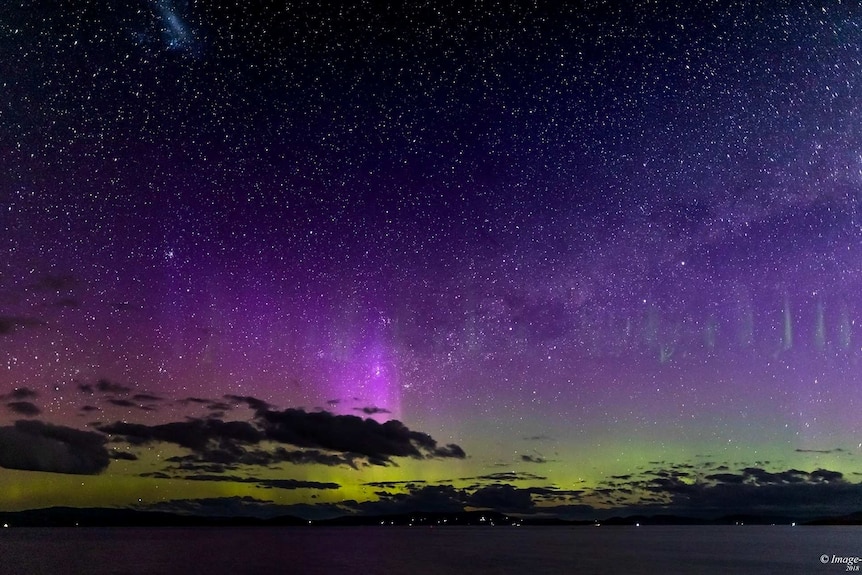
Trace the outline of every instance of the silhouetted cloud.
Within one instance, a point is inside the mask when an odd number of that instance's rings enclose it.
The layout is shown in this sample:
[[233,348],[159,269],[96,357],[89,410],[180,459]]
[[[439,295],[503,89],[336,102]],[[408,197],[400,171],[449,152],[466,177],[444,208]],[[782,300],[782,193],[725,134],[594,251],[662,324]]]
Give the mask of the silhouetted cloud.
[[253,482],[261,486],[269,488],[286,489],[290,490],[297,489],[306,489],[329,490],[339,489],[341,487],[339,484],[331,482],[323,482],[309,481],[290,479],[258,479]]
[[101,379],[97,381],[95,388],[99,391],[105,393],[115,393],[124,394],[133,390],[131,388],[118,383],[112,382],[106,379]]
[[163,401],[164,399],[163,397],[147,393],[139,393],[132,396],[133,400],[142,402],[147,401]]
[[79,285],[79,281],[72,274],[47,274],[28,286],[31,290],[40,291],[67,292],[72,290]]
[[255,411],[261,411],[270,409],[272,406],[268,403],[260,399],[249,396],[244,396],[229,394],[223,395],[223,398],[238,403],[245,403],[250,408]]
[[547,462],[547,460],[540,456],[536,456],[525,454],[520,456],[521,461],[528,463],[542,464]]
[[533,511],[535,506],[529,489],[520,489],[508,484],[485,486],[473,492],[466,500],[466,504],[474,507],[491,509],[506,512],[516,512],[525,513]]
[[526,472],[516,472],[505,472],[495,473],[472,477],[465,477],[458,479],[461,481],[466,481],[475,480],[483,482],[489,482],[487,481],[498,482],[525,481],[542,481],[548,479],[546,477]]
[[173,476],[163,472],[158,471],[156,472],[149,472],[139,473],[139,477],[153,478],[158,479],[173,479]]
[[82,382],[78,382],[77,387],[80,392],[85,393],[91,395],[95,392],[95,385],[89,384]]
[[24,401],[14,401],[6,403],[7,408],[11,410],[12,412],[29,417],[33,417],[38,415],[41,413],[41,409],[32,402]]
[[243,477],[224,475],[203,475],[191,475],[177,478],[196,481],[205,481],[228,482],[254,484],[266,488],[273,488],[289,490],[304,489],[329,490],[339,489],[341,485],[331,482],[322,482],[292,479],[263,479],[251,477],[247,478]]
[[[232,421],[226,422],[211,416],[206,418],[191,418],[186,421],[155,425],[147,425],[124,422],[96,425],[99,431],[125,438],[129,443],[137,445],[157,441],[173,443],[192,450],[191,459],[183,463],[189,466],[217,464],[224,466],[249,465],[272,465],[278,463],[341,465],[355,467],[359,464],[390,465],[393,457],[434,458],[463,458],[467,456],[460,446],[453,444],[441,446],[429,435],[409,429],[401,421],[393,420],[382,423],[349,415],[334,415],[328,412],[306,412],[300,409],[270,410],[267,403],[244,396],[225,396],[257,408],[252,422]],[[253,449],[265,440],[294,446],[301,449],[291,450],[279,446],[271,450]],[[128,407],[139,407],[127,399],[109,399],[112,404]]]
[[335,454],[313,449],[295,450],[289,450],[279,447],[270,453],[272,463],[315,464],[320,464],[330,466],[337,466],[344,465],[355,468],[357,467],[357,461],[362,457],[352,454]]
[[180,463],[183,470],[201,472],[222,472],[248,465],[259,466],[270,466],[282,463],[287,463],[299,465],[316,464],[331,466],[347,466],[358,470],[360,464],[369,465],[362,455],[348,453],[342,454],[313,449],[289,450],[282,447],[277,447],[272,450],[252,449],[238,445],[233,445],[228,449],[215,448],[202,450],[188,455],[171,457],[165,460],[172,463]]
[[24,316],[0,316],[0,335],[9,335],[21,328],[42,326],[46,324],[41,320]]
[[351,512],[364,515],[376,515],[399,514],[415,512],[459,512],[464,510],[464,499],[468,497],[466,493],[449,485],[427,485],[404,492],[393,493],[385,492],[378,492],[378,500],[360,502],[346,501],[341,504],[348,508]]
[[106,401],[111,404],[117,406],[137,409],[145,411],[151,411],[154,409],[153,407],[144,405],[127,399],[117,398],[108,398]]
[[11,400],[15,401],[35,399],[40,395],[36,391],[26,387],[19,387],[6,394],[0,394],[0,400]]
[[237,470],[241,466],[234,464],[229,464],[205,462],[205,456],[190,455],[186,456],[174,456],[165,460],[176,465],[165,468],[164,472],[169,472],[181,471],[185,473],[206,474],[223,474],[229,471]]
[[151,426],[121,422],[101,425],[96,428],[105,433],[124,436],[131,444],[140,444],[158,441],[176,444],[199,452],[203,452],[217,448],[229,449],[238,444],[256,444],[264,439],[264,434],[250,423],[238,421],[227,422],[215,419],[192,419],[187,421],[170,423]]
[[478,487],[456,488],[451,485],[422,485],[421,482],[390,482],[370,483],[366,485],[391,489],[396,491],[377,491],[378,500],[359,503],[349,503],[352,512],[369,515],[420,512],[453,512],[462,511],[466,508],[483,509],[527,515],[546,511],[545,507],[538,507],[535,501],[555,501],[562,505],[571,506],[571,500],[579,496],[581,492],[560,491],[552,487],[536,487],[522,488],[507,484],[496,484]]
[[133,390],[132,388],[106,379],[100,379],[94,384],[77,381],[77,387],[80,392],[91,395],[96,392],[118,394],[126,394]]
[[81,304],[79,299],[72,297],[63,297],[51,303],[49,307],[62,308],[79,308]]
[[367,482],[362,485],[365,485],[375,487],[380,487],[390,489],[403,487],[410,488],[428,483],[428,480],[404,480],[400,481],[389,481]]
[[388,465],[393,457],[434,458],[465,458],[465,453],[459,446],[452,444],[440,447],[430,435],[411,430],[398,420],[391,420],[381,424],[373,420],[350,415],[334,415],[328,412],[307,412],[296,409],[286,409],[282,411],[257,411],[257,421],[268,439],[301,447],[316,448],[365,456],[371,464]]
[[353,407],[354,411],[359,411],[366,415],[388,414],[392,413],[388,409],[371,406],[367,406],[365,407],[358,408],[354,408]]
[[619,476],[604,488],[598,488],[585,495],[585,499],[598,496],[604,497],[604,504],[629,508],[633,498],[645,502],[653,501],[653,506],[641,505],[640,512],[655,511],[704,516],[714,516],[738,513],[789,515],[800,517],[840,513],[857,508],[862,500],[862,484],[848,482],[840,472],[823,469],[808,471],[793,469],[774,471],[752,466],[733,472],[722,464],[720,472],[706,474],[699,478],[696,473],[671,469],[651,469],[640,474]]
[[106,446],[106,438],[98,433],[79,430],[32,420],[17,421],[13,426],[0,427],[0,467],[13,469],[87,475],[98,474],[108,466],[110,459]]
[[139,458],[133,453],[127,451],[111,450],[110,454],[110,458],[114,460],[118,460],[137,461]]

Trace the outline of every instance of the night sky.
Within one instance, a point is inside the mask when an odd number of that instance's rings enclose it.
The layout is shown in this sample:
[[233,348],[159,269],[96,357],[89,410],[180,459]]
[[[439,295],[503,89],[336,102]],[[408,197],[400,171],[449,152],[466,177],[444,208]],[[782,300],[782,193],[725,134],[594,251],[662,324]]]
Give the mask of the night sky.
[[3,2],[0,22],[0,511],[63,505],[132,507],[209,514],[328,516],[340,514],[476,508],[580,518],[634,512],[713,515],[740,510],[810,516],[862,510],[862,8],[854,2],[583,2],[569,8],[537,2],[418,3],[384,9],[365,1],[340,8],[324,2],[39,1]]

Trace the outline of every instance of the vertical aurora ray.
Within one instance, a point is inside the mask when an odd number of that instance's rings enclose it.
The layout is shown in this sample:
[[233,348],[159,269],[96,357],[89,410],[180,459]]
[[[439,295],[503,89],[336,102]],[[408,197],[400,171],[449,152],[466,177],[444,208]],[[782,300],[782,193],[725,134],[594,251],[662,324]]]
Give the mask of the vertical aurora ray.
[[782,317],[782,333],[781,346],[784,351],[790,350],[793,346],[793,322],[789,296],[786,293],[783,300]]
[[827,341],[825,317],[824,316],[824,308],[822,299],[818,297],[816,304],[814,334],[814,344],[817,350],[822,351],[826,348]]

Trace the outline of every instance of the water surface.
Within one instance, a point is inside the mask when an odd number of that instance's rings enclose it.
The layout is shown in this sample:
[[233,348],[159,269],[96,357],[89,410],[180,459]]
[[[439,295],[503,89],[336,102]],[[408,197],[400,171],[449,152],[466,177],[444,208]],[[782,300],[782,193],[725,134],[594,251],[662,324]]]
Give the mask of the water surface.
[[516,573],[573,574],[577,573],[750,574],[847,573],[847,565],[831,562],[833,557],[862,556],[862,527],[720,526],[645,526],[641,527],[423,527],[255,528],[86,528],[0,529],[0,573],[51,575],[71,573],[93,574],[217,574],[304,573],[310,574],[347,573],[367,574]]

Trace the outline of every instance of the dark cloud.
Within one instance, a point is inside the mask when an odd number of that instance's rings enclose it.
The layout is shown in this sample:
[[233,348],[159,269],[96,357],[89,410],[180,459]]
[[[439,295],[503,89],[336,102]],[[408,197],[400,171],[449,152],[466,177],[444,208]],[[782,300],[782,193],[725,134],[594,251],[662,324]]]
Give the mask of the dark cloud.
[[134,408],[138,407],[138,404],[131,401],[131,400],[126,399],[110,398],[106,401],[111,404],[116,406],[123,407],[129,407]]
[[339,466],[344,465],[355,468],[357,467],[357,461],[360,457],[353,454],[334,454],[312,449],[300,450],[288,450],[280,447],[271,452],[272,463],[314,464],[318,464],[330,466]]
[[208,409],[215,412],[224,412],[232,410],[233,406],[229,404],[222,402],[212,402],[207,405]]
[[543,481],[547,479],[546,477],[526,472],[516,472],[505,472],[488,474],[474,477],[466,477],[458,479],[461,481],[467,481],[474,480],[482,482],[492,481],[493,482],[531,481]]
[[398,420],[391,420],[381,424],[373,420],[350,415],[334,415],[328,412],[307,412],[296,409],[286,409],[282,411],[261,411],[257,413],[257,420],[268,439],[301,447],[364,455],[373,465],[388,465],[393,457],[434,458],[463,458],[467,456],[459,446],[450,444],[440,448],[431,436],[421,432],[411,430]]
[[706,475],[705,479],[721,483],[732,484],[740,484],[744,483],[745,479],[742,475],[738,475],[733,473],[719,473],[715,474]]
[[97,407],[89,405],[85,405],[80,408],[80,412],[81,411],[86,413],[96,411],[102,411]]
[[162,401],[165,399],[156,395],[145,393],[139,393],[132,396],[132,399],[136,401]]
[[808,474],[809,481],[813,483],[839,483],[844,481],[843,474],[840,472],[821,469],[817,469]]
[[14,401],[6,403],[7,408],[13,412],[23,416],[32,417],[39,415],[41,413],[41,409],[32,402],[24,401]]
[[561,501],[568,501],[579,500],[587,492],[584,490],[566,490],[560,489],[554,486],[548,486],[544,487],[534,487],[522,488],[532,496],[534,500],[557,503]]
[[369,482],[362,484],[365,485],[375,487],[380,487],[388,489],[391,489],[403,487],[410,489],[418,485],[423,485],[429,483],[425,480],[404,480],[402,481],[391,481]]
[[[395,419],[381,424],[371,419],[364,419],[350,415],[334,415],[328,412],[307,412],[297,409],[272,411],[263,407],[267,403],[240,396],[226,396],[259,407],[252,422],[233,421],[227,422],[211,417],[150,426],[124,422],[96,425],[100,431],[125,438],[130,443],[136,445],[157,441],[173,443],[192,450],[190,465],[273,465],[278,463],[344,465],[356,468],[358,464],[391,465],[393,457],[434,458],[465,458],[466,454],[460,446],[453,444],[441,446],[429,435],[411,430]],[[272,450],[252,449],[265,440],[294,446],[301,449],[290,450],[280,446]],[[139,407],[128,400],[110,399],[111,403],[128,407]]]
[[180,402],[178,403],[185,405],[192,403],[199,404],[209,404],[212,400],[196,397],[188,397],[177,401]]
[[204,406],[211,411],[216,412],[226,412],[232,410],[235,406],[228,403],[205,398],[194,397],[190,397],[177,401],[182,405],[196,404]]
[[795,449],[795,452],[800,453],[811,453],[822,454],[841,453],[846,451],[841,448],[836,448],[834,449],[819,450],[817,449]]
[[0,400],[12,400],[16,401],[33,399],[37,398],[39,394],[36,391],[26,387],[19,387],[6,394],[0,394]]
[[253,482],[264,487],[290,490],[297,489],[306,489],[329,490],[339,489],[341,487],[339,484],[331,482],[322,482],[287,479],[260,479]]
[[449,444],[438,448],[433,452],[433,457],[444,458],[448,458],[465,459],[467,456],[465,451],[459,446],[455,444]]
[[42,277],[37,281],[28,287],[36,291],[47,291],[58,292],[71,291],[79,285],[79,281],[71,274],[49,274]]
[[535,506],[529,489],[520,489],[508,484],[502,484],[483,487],[475,491],[467,498],[465,503],[472,507],[490,509],[505,512],[518,512],[523,513],[532,512]]
[[378,492],[378,500],[359,502],[343,502],[342,504],[350,509],[354,513],[365,515],[378,515],[399,514],[415,512],[459,512],[464,510],[464,500],[468,497],[466,493],[449,485],[442,485],[432,486],[427,485],[402,493]]
[[548,441],[553,439],[549,436],[547,435],[536,435],[532,436],[529,436],[521,438],[526,441]]
[[139,458],[133,453],[127,451],[111,450],[110,454],[110,458],[114,460],[118,460],[137,461]]
[[95,392],[95,388],[93,385],[81,382],[77,382],[77,387],[80,392],[85,393],[91,395]]
[[50,304],[51,307],[62,308],[79,308],[81,304],[79,299],[72,297],[63,297]]
[[173,479],[173,476],[163,472],[145,472],[139,474],[139,477],[153,478],[158,479]]
[[185,480],[227,482],[255,484],[262,487],[290,490],[303,489],[330,490],[338,489],[342,486],[336,483],[289,479],[271,479],[249,478],[225,475],[204,475],[193,475],[182,477],[177,477]]
[[668,513],[714,517],[736,513],[748,513],[768,515],[788,515],[796,517],[808,517],[843,513],[849,508],[858,508],[862,497],[862,484],[849,483],[840,472],[822,469],[809,472],[797,469],[773,471],[751,466],[735,472],[725,469],[720,472],[707,474],[696,480],[697,475],[676,469],[653,469],[639,475],[619,476],[617,481],[585,494],[584,499],[599,499],[607,505],[625,507],[631,513],[631,501],[633,496],[643,503],[653,502],[653,506],[645,505],[638,509],[645,513]]
[[37,421],[17,421],[14,426],[0,427],[0,467],[12,469],[88,475],[101,473],[108,465],[110,460],[108,452],[105,446],[106,440],[104,436],[98,433],[78,430]]
[[521,462],[540,464],[546,463],[548,461],[544,457],[540,456],[536,456],[525,454],[520,456]]
[[140,444],[158,441],[176,444],[198,452],[205,452],[220,448],[228,450],[239,444],[256,444],[263,440],[264,436],[261,431],[249,423],[238,421],[225,421],[214,419],[191,419],[183,422],[176,422],[151,426],[123,422],[101,425],[96,428],[105,433],[123,436],[132,444]]
[[[318,450],[288,450],[282,447],[278,447],[271,451],[245,448],[238,445],[234,445],[227,449],[208,449],[188,455],[168,458],[168,462],[181,462],[183,470],[196,471],[222,472],[228,469],[235,469],[242,465],[271,466],[282,463],[288,463],[300,465],[307,464],[319,464],[329,466],[348,466],[356,469],[363,460],[361,456],[350,454],[338,454],[325,452]],[[213,465],[218,465],[218,471],[214,471]]]
[[388,409],[371,406],[367,406],[365,407],[358,408],[354,408],[353,407],[354,411],[359,411],[366,415],[388,414],[392,413]]
[[0,316],[0,335],[9,335],[21,328],[42,326],[46,324],[42,321],[34,318],[21,316]]
[[132,388],[104,379],[99,379],[95,387],[98,391],[105,393],[113,393],[124,394],[130,392]]
[[342,399],[331,399],[326,401],[327,405],[331,407],[337,406],[337,405],[341,403]]
[[118,398],[110,398],[106,401],[115,406],[131,408],[137,409],[145,411],[151,411],[155,408],[149,406],[143,405],[139,403],[126,399]]
[[255,411],[264,411],[270,409],[272,406],[268,403],[260,399],[249,396],[244,396],[227,394],[223,396],[223,398],[238,403],[245,403],[250,408]]
[[177,456],[169,458],[166,461],[176,464],[165,469],[164,472],[173,472],[180,471],[185,473],[204,474],[223,474],[227,472],[239,469],[239,465],[206,462],[202,462],[203,458],[193,455],[189,456]]
[[[418,512],[453,512],[462,511],[467,508],[486,509],[508,513],[531,514],[546,512],[546,508],[536,506],[536,500],[556,502],[561,505],[572,507],[571,501],[579,496],[581,492],[560,491],[552,487],[541,487],[521,488],[508,484],[497,484],[472,488],[459,489],[449,485],[423,485],[418,481],[410,482],[380,482],[366,484],[371,486],[397,490],[376,492],[379,500],[360,503],[346,503],[354,513],[373,515]],[[582,512],[588,506],[578,506]]]
[[743,482],[755,485],[791,484],[817,482],[824,480],[839,480],[843,478],[839,472],[835,478],[830,471],[824,477],[823,470],[818,470],[811,474],[804,471],[794,469],[778,472],[769,472],[761,468],[749,467],[742,470],[742,474]]
[[133,390],[132,388],[118,383],[112,382],[106,379],[100,379],[95,384],[91,384],[82,382],[77,382],[77,387],[80,392],[91,395],[98,391],[101,393],[126,394]]

